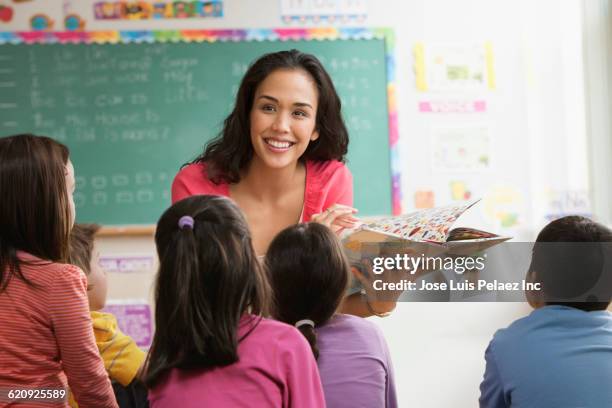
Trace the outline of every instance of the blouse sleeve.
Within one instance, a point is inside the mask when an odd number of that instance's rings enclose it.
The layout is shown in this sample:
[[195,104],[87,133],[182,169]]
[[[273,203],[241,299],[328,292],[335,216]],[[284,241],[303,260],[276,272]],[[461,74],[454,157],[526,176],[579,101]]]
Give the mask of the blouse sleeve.
[[309,345],[301,333],[294,329],[278,340],[284,344],[280,348],[279,362],[282,373],[285,378],[286,387],[283,398],[284,402],[283,406],[289,408],[325,408],[325,400],[322,386],[316,361]]
[[177,174],[172,184],[171,191],[171,199],[173,204],[181,200],[190,196],[191,195],[188,187],[188,183],[186,181],[186,174],[183,170]]
[[93,332],[86,292],[87,281],[85,275],[77,268],[71,265],[66,265],[64,269],[58,272],[49,297],[49,308],[54,331],[60,354],[63,369],[67,377],[69,386],[80,408],[96,407],[103,408],[116,408],[117,406],[112,387],[96,345]]
[[353,207],[353,178],[351,172],[345,165],[341,165],[332,174],[328,184],[329,188],[329,193],[327,196],[323,209],[326,209],[330,206],[337,203]]
[[307,182],[305,195],[304,212],[302,219],[303,222],[308,222],[314,214],[320,213],[335,204],[341,204],[353,207],[353,179],[349,170],[344,164],[337,161],[313,162],[307,161]]

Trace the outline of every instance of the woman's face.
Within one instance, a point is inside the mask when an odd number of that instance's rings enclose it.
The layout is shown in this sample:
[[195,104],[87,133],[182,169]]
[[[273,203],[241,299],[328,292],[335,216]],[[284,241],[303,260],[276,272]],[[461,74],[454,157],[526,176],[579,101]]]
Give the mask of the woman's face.
[[294,166],[307,148],[309,143],[317,139],[319,135],[316,129],[316,120],[318,104],[318,92],[314,81],[309,74],[302,70],[296,69],[280,69],[271,73],[260,84],[255,93],[252,109],[250,113],[250,124],[251,140],[255,153],[254,160],[259,160],[266,166],[272,168],[284,168],[288,166]]
[[66,186],[68,194],[68,202],[70,210],[71,220],[70,225],[73,226],[75,221],[75,206],[73,197],[75,189],[75,179],[74,168],[72,162],[68,160],[65,171],[66,181]]

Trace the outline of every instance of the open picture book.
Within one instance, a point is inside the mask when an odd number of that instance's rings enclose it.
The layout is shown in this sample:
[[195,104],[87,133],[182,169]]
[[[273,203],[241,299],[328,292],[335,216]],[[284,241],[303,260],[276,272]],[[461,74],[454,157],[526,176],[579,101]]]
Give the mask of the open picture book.
[[[409,253],[416,257],[425,256],[425,257],[470,256],[475,255],[484,250],[512,238],[480,230],[462,227],[451,229],[456,220],[467,210],[478,202],[422,210],[403,215],[381,218],[362,224],[355,228],[343,232],[342,239],[346,254],[351,265],[359,269],[364,276],[369,276],[367,264],[371,264],[372,258],[394,256],[394,254]],[[363,288],[363,284],[357,279],[353,278],[346,295],[358,292]],[[431,269],[422,272],[435,272]]]
[[470,255],[488,248],[511,238],[475,229],[462,227],[451,229],[455,221],[467,210],[479,201],[467,204],[448,206],[421,210],[403,215],[381,218],[371,222],[366,222],[355,228],[345,231],[342,236],[342,241],[349,254],[349,258],[353,258],[364,250],[372,255],[372,248],[378,246],[382,247],[387,243],[393,244],[388,246],[410,249],[417,255],[433,256],[440,255]]

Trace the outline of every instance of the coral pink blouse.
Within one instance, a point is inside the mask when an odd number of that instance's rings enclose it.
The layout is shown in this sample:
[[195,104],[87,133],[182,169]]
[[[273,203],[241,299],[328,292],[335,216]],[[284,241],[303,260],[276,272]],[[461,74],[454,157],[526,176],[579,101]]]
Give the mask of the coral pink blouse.
[[[329,161],[306,161],[306,181],[304,203],[301,222],[308,222],[314,214],[320,213],[335,203],[353,206],[353,194],[352,175],[346,166],[340,162],[333,160]],[[204,194],[230,197],[229,184],[225,183],[215,184],[206,176],[206,163],[195,163],[182,168],[175,178],[172,187],[172,199],[173,203],[190,196]]]

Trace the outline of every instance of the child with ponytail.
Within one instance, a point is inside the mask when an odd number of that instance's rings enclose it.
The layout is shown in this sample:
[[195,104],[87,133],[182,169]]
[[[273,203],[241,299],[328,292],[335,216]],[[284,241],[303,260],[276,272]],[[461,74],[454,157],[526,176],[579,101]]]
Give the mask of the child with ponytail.
[[318,223],[307,223],[289,227],[282,231],[272,242],[267,252],[265,261],[275,300],[274,317],[283,322],[296,326],[310,343],[312,352],[317,359],[328,408],[349,407],[396,408],[397,404],[390,356],[384,337],[375,324],[360,317],[336,313],[339,307],[349,282],[350,271],[347,259],[337,238],[328,227]]
[[269,288],[254,251],[246,220],[234,203],[225,197],[197,195],[177,202],[164,213],[158,223],[155,238],[160,264],[156,282],[155,309],[156,330],[145,370],[144,381],[150,390],[149,399],[152,407],[216,407],[317,408],[326,406],[315,360],[306,341],[294,327],[261,317],[267,312]]

